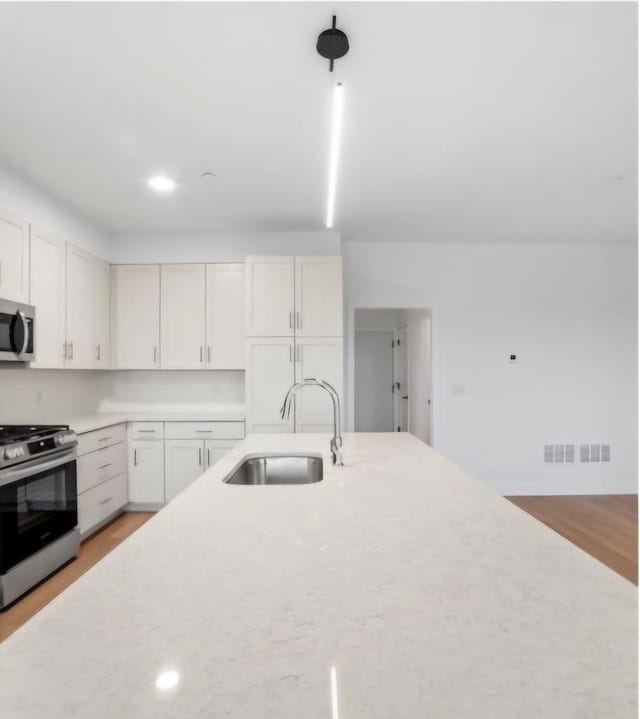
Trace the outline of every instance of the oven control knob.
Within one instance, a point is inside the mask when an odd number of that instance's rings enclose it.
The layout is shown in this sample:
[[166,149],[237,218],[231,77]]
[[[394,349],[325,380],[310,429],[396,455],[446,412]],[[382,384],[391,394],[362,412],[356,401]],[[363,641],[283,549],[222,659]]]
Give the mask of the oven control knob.
[[14,459],[24,455],[24,447],[20,446],[15,447],[10,447],[5,450],[5,457],[8,459]]
[[73,441],[74,437],[74,433],[67,433],[65,434],[60,434],[56,436],[55,440],[57,445],[65,445]]

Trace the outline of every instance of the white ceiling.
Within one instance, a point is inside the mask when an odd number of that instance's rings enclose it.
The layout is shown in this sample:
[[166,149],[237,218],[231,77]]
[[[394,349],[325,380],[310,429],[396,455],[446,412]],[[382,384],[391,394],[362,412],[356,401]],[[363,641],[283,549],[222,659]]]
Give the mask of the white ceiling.
[[[246,230],[322,229],[325,214],[331,87],[337,80],[345,83],[345,120],[336,223],[345,240],[498,241],[635,241],[637,188],[637,28],[635,3],[282,3],[150,3],[0,3],[0,159],[105,227],[115,231]],[[349,34],[352,49],[333,75],[315,51],[315,39],[337,7],[339,25]],[[172,197],[153,196],[144,184],[145,177],[162,171],[176,177],[180,190]],[[207,169],[218,175],[208,181],[199,176]]]

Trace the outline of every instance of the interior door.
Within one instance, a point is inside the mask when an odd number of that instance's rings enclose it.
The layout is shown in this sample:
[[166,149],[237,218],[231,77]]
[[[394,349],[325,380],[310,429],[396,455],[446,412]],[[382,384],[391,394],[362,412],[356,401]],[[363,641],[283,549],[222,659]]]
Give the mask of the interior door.
[[394,351],[394,376],[396,384],[395,399],[395,423],[397,431],[407,432],[409,428],[409,398],[408,373],[407,344],[407,328],[404,327],[399,330]]
[[62,368],[64,364],[65,318],[65,242],[46,233],[32,227],[30,241],[30,260],[31,286],[30,303],[36,307],[35,338],[35,346],[36,360],[30,364],[33,368]]
[[[66,366],[73,368],[87,369],[96,367],[95,350],[95,262],[93,257],[84,251],[67,243],[66,250],[66,337],[68,344]],[[36,325],[38,320],[36,315]]]
[[248,256],[245,265],[246,278],[245,285],[245,328],[247,336],[292,336],[294,332],[294,258],[290,256]]
[[[296,361],[296,381],[311,378],[328,381],[336,390],[343,405],[343,338],[312,338],[296,339],[295,357]],[[319,387],[307,386],[298,391],[295,400],[296,432],[333,432],[333,404],[328,393]]]
[[247,432],[294,432],[294,414],[293,409],[289,418],[281,419],[280,412],[286,393],[292,385],[295,377],[294,362],[294,338],[273,337],[271,338],[256,338],[247,340],[247,359],[246,382],[248,417]]
[[95,284],[94,288],[95,298],[95,349],[96,367],[103,369],[110,367],[110,270],[108,262],[96,261],[94,266],[95,272]]
[[160,269],[158,265],[116,265],[111,268],[112,275],[111,318],[112,330],[111,334],[113,366],[120,369],[151,369],[159,367],[160,307]]
[[186,439],[182,440],[165,440],[165,493],[166,501],[169,502],[204,472],[204,441],[197,439]]
[[245,369],[244,324],[244,301],[245,297],[244,278],[244,265],[236,262],[226,264],[211,264],[206,266],[206,366],[210,369]]
[[355,405],[355,429],[359,432],[390,432],[394,430],[393,381],[393,331],[356,331],[354,347]]
[[342,258],[335,256],[304,256],[295,258],[295,329],[297,337],[334,337],[343,335],[342,270]]
[[0,212],[0,299],[12,300],[23,303],[29,303],[29,223]]

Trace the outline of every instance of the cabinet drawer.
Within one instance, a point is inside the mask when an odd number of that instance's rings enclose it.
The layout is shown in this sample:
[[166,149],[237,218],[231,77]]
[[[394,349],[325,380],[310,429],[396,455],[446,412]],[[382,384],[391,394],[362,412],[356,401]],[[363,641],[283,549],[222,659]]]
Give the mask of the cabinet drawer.
[[103,429],[85,433],[78,436],[77,456],[81,456],[126,440],[126,424],[117,424]]
[[164,437],[164,426],[163,422],[135,422],[131,424],[131,438],[134,440],[162,440]]
[[126,444],[122,442],[77,458],[77,490],[80,494],[114,477],[126,472],[127,463]]
[[243,439],[245,435],[243,421],[236,421],[232,422],[165,422],[165,439]]
[[84,536],[100,523],[127,503],[128,494],[126,474],[121,474],[85,492],[78,497],[78,525],[80,533]]

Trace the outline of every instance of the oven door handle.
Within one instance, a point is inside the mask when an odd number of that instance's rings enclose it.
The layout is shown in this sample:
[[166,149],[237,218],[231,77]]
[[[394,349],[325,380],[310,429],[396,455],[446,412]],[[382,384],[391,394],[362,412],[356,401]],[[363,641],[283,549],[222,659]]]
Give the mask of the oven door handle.
[[76,456],[76,450],[73,448],[59,454],[47,461],[34,460],[11,467],[8,467],[0,471],[0,487],[11,483],[48,470],[53,469],[74,460]]

